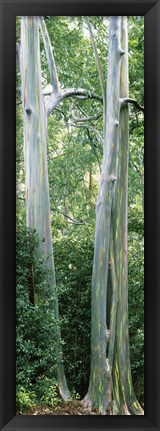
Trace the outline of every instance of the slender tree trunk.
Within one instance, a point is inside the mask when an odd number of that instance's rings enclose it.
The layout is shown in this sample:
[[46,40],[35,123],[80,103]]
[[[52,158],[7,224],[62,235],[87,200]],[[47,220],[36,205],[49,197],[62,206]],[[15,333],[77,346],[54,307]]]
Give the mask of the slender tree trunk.
[[[121,46],[125,53],[121,61],[120,88],[120,119],[119,142],[118,180],[115,189],[112,209],[111,242],[111,257],[112,263],[111,267],[113,286],[116,286],[116,295],[112,299],[112,305],[115,309],[114,318],[112,315],[110,324],[111,330],[111,342],[109,346],[109,361],[112,370],[114,397],[119,414],[129,414],[126,399],[125,387],[126,373],[129,374],[130,385],[131,384],[130,363],[127,359],[128,327],[128,305],[127,254],[127,212],[128,202],[127,198],[128,194],[128,111],[128,105],[123,105],[121,98],[128,97],[128,70],[127,25],[127,17],[121,17]],[[115,333],[114,356],[112,352],[112,328],[114,324]]]
[[[51,223],[50,214],[49,187],[48,180],[47,151],[46,147],[47,133],[47,117],[44,104],[42,91],[41,76],[40,51],[39,40],[39,17],[26,17],[21,18],[21,68],[22,90],[23,117],[24,139],[25,176],[26,194],[26,223],[27,227],[36,228],[39,235],[40,241],[38,252],[40,256],[48,255],[47,266],[50,271],[50,284],[51,294],[54,298],[54,314],[59,324],[59,316],[58,303],[56,291],[56,283],[52,244]],[[68,399],[70,395],[68,390],[64,372],[61,344],[61,334],[60,327],[58,324],[57,336],[58,374],[59,386],[61,394],[64,399]]]
[[[112,262],[111,267],[113,286],[113,291],[112,306],[116,312],[111,317],[111,321],[110,325],[111,331],[111,341],[109,347],[109,352],[108,359],[112,370],[114,398],[119,414],[128,414],[132,413],[139,414],[144,414],[138,403],[135,396],[132,383],[130,363],[129,341],[128,322],[128,276],[127,245],[128,191],[128,158],[129,136],[129,120],[128,105],[123,103],[123,99],[128,97],[128,44],[127,21],[127,17],[121,17],[121,47],[125,53],[122,58],[121,62],[120,85],[120,122],[119,140],[118,173],[117,183],[116,183],[112,208],[111,241],[111,258]],[[113,325],[115,329],[115,334],[114,357],[112,353],[112,329]],[[115,285],[117,290],[116,295],[114,289]]]
[[[129,133],[129,118],[128,105],[123,103],[123,99],[128,98],[128,46],[127,17],[122,17],[121,22],[121,47],[125,53],[121,61],[120,86],[120,122],[119,145],[118,180],[115,189],[112,211],[112,226],[111,231],[112,238],[111,245],[113,265],[111,267],[113,283],[116,279],[118,291],[116,297],[116,312],[115,342],[112,372],[113,384],[113,394],[118,413],[123,415],[130,414],[135,414],[142,415],[143,411],[136,399],[133,388],[131,373],[129,343],[128,318],[128,274],[127,245],[127,230],[128,208],[128,167]],[[110,345],[109,347],[109,361],[110,359]]]

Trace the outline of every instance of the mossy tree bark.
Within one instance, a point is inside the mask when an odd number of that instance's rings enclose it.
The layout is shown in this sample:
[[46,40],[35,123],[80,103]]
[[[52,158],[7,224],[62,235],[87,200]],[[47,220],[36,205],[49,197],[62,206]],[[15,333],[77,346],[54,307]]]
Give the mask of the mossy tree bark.
[[128,104],[126,100],[128,96],[128,50],[127,17],[110,17],[108,66],[107,95],[106,102],[107,106],[103,155],[102,173],[96,209],[96,220],[95,243],[92,282],[91,359],[90,382],[88,392],[83,403],[103,414],[123,415],[136,414],[141,415],[143,412],[136,399],[133,388],[131,374],[129,344],[128,321],[127,240],[128,173]]
[[[24,142],[25,176],[26,198],[26,226],[37,230],[40,239],[40,243],[38,251],[39,257],[48,255],[47,266],[50,272],[50,277],[49,282],[52,296],[54,299],[53,312],[59,324],[59,313],[57,296],[56,291],[56,283],[52,243],[49,190],[46,141],[47,143],[47,116],[42,93],[41,72],[39,34],[39,17],[30,17],[26,16],[21,18],[21,46],[20,53],[22,92],[23,118]],[[57,341],[58,373],[59,387],[61,394],[64,399],[70,398],[64,371],[61,343],[61,335],[60,326],[58,323],[57,328]]]

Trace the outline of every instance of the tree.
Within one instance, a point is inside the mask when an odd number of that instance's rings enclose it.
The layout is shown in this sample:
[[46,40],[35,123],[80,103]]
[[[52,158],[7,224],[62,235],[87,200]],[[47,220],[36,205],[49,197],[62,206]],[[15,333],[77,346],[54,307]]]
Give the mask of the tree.
[[[50,214],[49,188],[48,179],[47,152],[46,148],[47,132],[47,116],[42,93],[41,72],[40,56],[39,35],[39,17],[22,17],[21,22],[21,68],[22,90],[23,117],[25,172],[26,198],[26,226],[29,228],[36,228],[36,229],[41,240],[38,251],[39,257],[48,255],[47,263],[47,267],[50,271],[50,285],[51,293],[54,299],[54,311],[56,319],[59,321],[59,312],[56,288],[55,272],[52,245],[52,240]],[[63,363],[61,341],[61,335],[60,326],[58,326],[57,334],[58,358],[58,370],[59,388],[63,398],[67,400],[70,396],[65,377]]]
[[[93,45],[102,91],[102,97],[94,91],[88,91],[89,83],[86,88],[66,87],[60,84],[53,54],[50,40],[44,20],[39,17],[23,17],[21,21],[21,67],[25,160],[26,196],[26,218],[27,227],[35,228],[42,240],[38,250],[38,256],[48,255],[47,266],[50,272],[50,289],[54,298],[54,313],[59,322],[59,315],[52,244],[47,155],[47,126],[49,117],[53,111],[62,114],[69,131],[74,127],[83,131],[84,139],[88,136],[91,149],[97,159],[101,175],[101,180],[96,208],[96,220],[95,243],[92,282],[92,305],[91,368],[89,389],[84,401],[101,414],[108,412],[112,414],[143,414],[136,400],[133,389],[131,377],[128,332],[128,325],[127,238],[128,136],[128,103],[132,103],[139,109],[144,110],[135,100],[128,97],[127,28],[127,17],[111,17],[110,23],[107,93],[97,49],[89,21],[87,22]],[[61,332],[58,326],[57,338],[58,342],[58,375],[61,395],[65,400],[70,397],[64,373],[61,343]],[[93,123],[102,116],[102,112],[87,115],[82,106],[75,103],[75,97],[78,102],[93,100],[103,105],[103,137]],[[40,55],[39,28],[42,34],[50,75],[51,88],[42,90],[42,81]],[[74,224],[85,224],[82,219],[68,213],[68,204],[67,191],[64,186],[63,196],[64,212],[60,208],[59,213]],[[103,160],[101,168],[93,142],[92,132],[96,136],[103,151]],[[92,159],[89,158],[89,194],[91,197],[92,183]],[[68,134],[67,143],[73,139],[74,144],[75,137]],[[59,104],[66,101],[65,109],[59,108]],[[65,160],[72,165],[73,155]],[[52,210],[56,209],[52,198]],[[71,105],[66,103],[71,96]],[[54,181],[51,188],[55,188]],[[43,77],[43,82],[47,79]]]
[[[119,414],[143,414],[142,410],[135,398],[132,383],[130,365],[128,325],[127,262],[127,211],[128,165],[128,52],[127,17],[111,17],[110,21],[107,88],[106,105],[107,106],[104,131],[105,130],[101,179],[96,208],[96,223],[92,286],[92,306],[91,310],[92,316],[91,339],[91,363],[90,382],[88,392],[84,400],[84,405],[88,404],[103,414],[108,410],[115,414],[115,410]],[[109,278],[109,256],[110,258],[110,269],[111,274]]]
[[[46,146],[47,140],[47,120],[49,116],[62,100],[72,96],[73,97],[77,96],[102,100],[98,96],[80,88],[77,89],[73,88],[62,89],[59,81],[49,36],[43,18],[37,17],[21,17],[21,36],[20,61],[22,88],[23,122],[24,144],[25,174],[26,204],[26,226],[30,228],[36,229],[41,240],[39,248],[39,256],[48,255],[47,266],[50,272],[50,287],[54,300],[54,312],[58,322],[59,320],[59,313],[57,296],[56,291],[56,282],[52,243],[49,190],[48,175],[47,150]],[[41,28],[51,80],[51,89],[45,93],[47,99],[44,99],[42,89],[39,32],[39,28]],[[59,389],[63,399],[68,400],[70,396],[64,372],[61,342],[60,325],[57,332],[58,348],[58,369]]]

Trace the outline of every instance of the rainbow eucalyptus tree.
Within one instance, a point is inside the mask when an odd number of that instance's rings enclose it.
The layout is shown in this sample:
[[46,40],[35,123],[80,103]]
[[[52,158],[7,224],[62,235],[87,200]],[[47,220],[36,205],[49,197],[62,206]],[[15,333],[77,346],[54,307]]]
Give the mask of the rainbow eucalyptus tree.
[[112,209],[110,254],[111,258],[111,269],[112,292],[114,291],[114,295],[112,295],[112,307],[110,317],[110,329],[115,338],[109,343],[108,354],[108,360],[112,371],[113,385],[113,392],[116,405],[121,414],[144,414],[136,398],[134,392],[131,375],[129,344],[128,319],[128,274],[127,251],[127,221],[128,199],[128,158],[129,136],[129,117],[128,104],[129,100],[128,89],[128,46],[127,23],[127,17],[121,17],[121,47],[124,52],[121,60],[120,77],[119,124],[119,141],[118,164],[118,170],[117,181],[115,186]]
[[[20,61],[22,84],[22,101],[23,107],[24,141],[26,196],[26,225],[36,229],[41,239],[38,252],[39,256],[48,255],[48,267],[50,271],[50,287],[54,297],[54,314],[59,322],[59,314],[56,290],[56,283],[52,244],[47,157],[47,123],[48,117],[62,100],[70,96],[75,97],[95,98],[103,101],[104,135],[101,180],[96,209],[96,224],[92,287],[91,361],[90,382],[88,392],[83,402],[102,414],[143,414],[134,394],[131,376],[128,327],[127,236],[128,138],[128,103],[132,102],[139,107],[138,103],[128,98],[128,58],[127,17],[110,17],[110,23],[107,92],[106,93],[102,71],[90,26],[89,29],[92,39],[102,90],[102,98],[81,89],[70,88],[62,89],[59,81],[51,45],[44,20],[39,17],[26,17],[21,18],[21,38]],[[39,37],[39,29],[41,29],[50,74],[51,90],[45,97],[42,91]],[[61,344],[61,331],[58,325],[57,339],[58,351],[58,375],[60,392],[63,398],[67,400],[70,396],[65,377]]]
[[[96,221],[94,255],[92,282],[91,325],[91,364],[89,388],[83,403],[92,409],[96,409],[100,414],[127,415],[131,414],[140,415],[144,413],[136,399],[132,383],[129,346],[128,319],[127,245],[128,165],[128,102],[139,104],[135,101],[128,98],[128,50],[127,17],[110,17],[109,40],[108,71],[107,88],[105,106],[106,115],[105,116],[103,154],[102,172],[96,208]],[[98,62],[97,53],[89,22],[88,25],[96,58],[102,88],[104,89],[101,71]]]
[[[50,210],[48,174],[46,141],[47,143],[47,112],[42,92],[40,55],[39,32],[39,17],[28,17],[26,16],[21,18],[21,36],[20,59],[22,90],[23,120],[24,140],[25,177],[26,199],[26,224],[27,228],[36,228],[40,238],[40,242],[38,252],[39,256],[48,255],[47,264],[50,274],[49,285],[54,301],[53,311],[58,323],[59,321],[59,313],[57,296],[56,291],[56,285],[54,261],[53,255]],[[60,393],[64,399],[70,398],[64,371],[61,343],[61,334],[60,327],[58,324],[57,336],[58,377]],[[56,74],[53,78],[55,86],[54,90],[57,95],[58,89],[56,86]]]
[[[101,101],[101,97],[91,93],[82,88],[62,88],[59,81],[50,39],[47,30],[44,19],[41,17],[26,16],[21,18],[21,44],[16,46],[16,52],[19,57],[20,51],[20,62],[18,58],[18,63],[20,63],[23,113],[24,147],[25,173],[26,205],[26,226],[30,228],[35,228],[37,231],[41,240],[38,252],[40,256],[48,255],[47,266],[50,271],[50,287],[54,297],[54,311],[56,319],[59,323],[59,313],[56,289],[56,282],[52,243],[49,191],[47,157],[47,125],[48,117],[53,111],[65,98],[72,97],[80,97],[97,99]],[[59,327],[57,335],[58,347],[58,371],[59,387],[62,398],[66,400],[70,398],[70,394],[68,389],[64,372],[61,344],[61,332]],[[51,89],[42,91],[41,71],[39,30],[41,30],[50,75]]]

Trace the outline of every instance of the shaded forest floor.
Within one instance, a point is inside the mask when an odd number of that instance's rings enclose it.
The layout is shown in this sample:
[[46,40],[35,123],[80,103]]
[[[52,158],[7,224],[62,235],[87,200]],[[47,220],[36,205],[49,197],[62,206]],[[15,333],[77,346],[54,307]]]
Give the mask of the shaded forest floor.
[[97,413],[92,411],[92,412],[82,406],[81,402],[76,400],[74,400],[67,402],[63,402],[58,405],[50,407],[36,406],[26,413],[23,414],[27,415],[96,415]]

